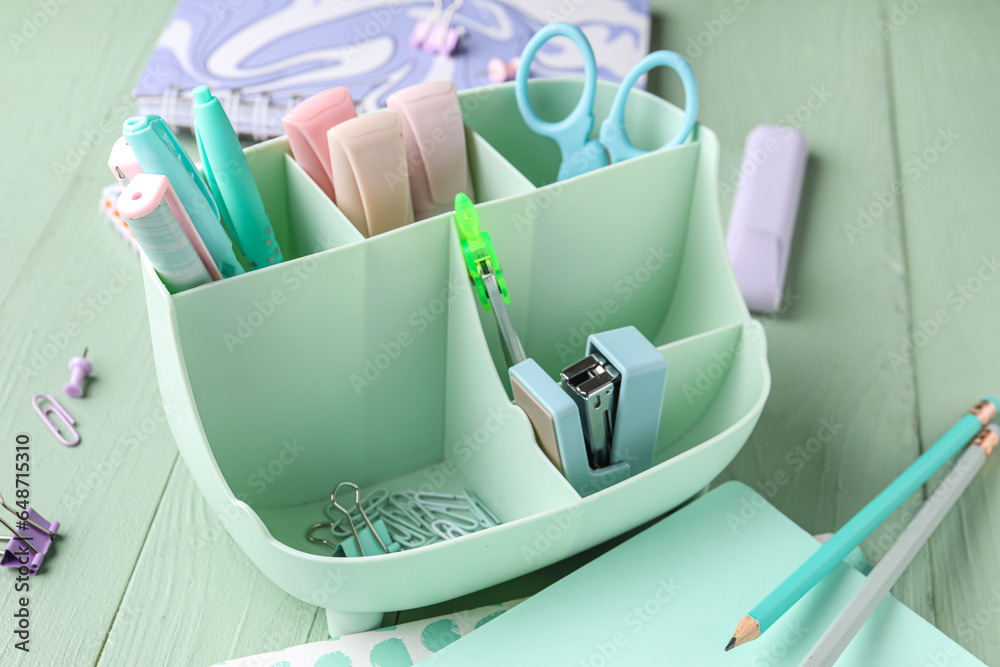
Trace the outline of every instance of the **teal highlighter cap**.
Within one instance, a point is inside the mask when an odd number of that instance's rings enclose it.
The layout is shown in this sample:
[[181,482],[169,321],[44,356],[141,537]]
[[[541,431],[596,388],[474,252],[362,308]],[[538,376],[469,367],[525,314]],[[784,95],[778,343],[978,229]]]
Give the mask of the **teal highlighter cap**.
[[214,97],[207,85],[201,85],[192,89],[191,93],[195,104],[203,104],[211,101]]
[[123,133],[127,134],[133,132],[141,131],[149,126],[152,117],[149,115],[139,115],[130,117],[124,121],[122,127]]

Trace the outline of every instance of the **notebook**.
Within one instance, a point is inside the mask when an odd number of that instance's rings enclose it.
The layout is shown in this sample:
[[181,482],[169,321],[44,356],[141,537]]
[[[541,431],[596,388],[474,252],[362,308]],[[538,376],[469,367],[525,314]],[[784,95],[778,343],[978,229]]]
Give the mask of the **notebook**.
[[[467,32],[454,56],[436,56],[410,46],[408,41],[416,20],[428,17],[435,3],[427,0],[182,0],[157,43],[149,63],[134,90],[140,114],[156,113],[175,126],[191,127],[193,117],[190,90],[200,84],[208,85],[224,104],[237,131],[260,139],[284,134],[280,117],[299,100],[336,85],[349,86],[360,112],[381,108],[392,91],[428,80],[452,80],[461,89],[488,84],[487,63],[495,56],[507,61],[520,54],[529,38],[546,22],[564,20],[581,26],[592,44],[602,77],[619,80],[649,51],[649,0],[608,0],[600,3],[575,0],[476,0],[462,3],[451,23]],[[555,40],[540,52],[531,69],[534,76],[573,75],[582,73],[582,59],[568,40]]]
[[[546,665],[571,667],[626,666],[691,667],[740,666],[797,667],[827,626],[863,582],[865,575],[842,563],[759,639],[727,653],[723,649],[739,619],[819,546],[813,538],[746,486],[730,481],[420,663],[420,667],[508,667],[518,665]],[[885,599],[837,663],[837,667],[922,667],[932,665],[979,667],[983,664],[906,606],[891,597]]]

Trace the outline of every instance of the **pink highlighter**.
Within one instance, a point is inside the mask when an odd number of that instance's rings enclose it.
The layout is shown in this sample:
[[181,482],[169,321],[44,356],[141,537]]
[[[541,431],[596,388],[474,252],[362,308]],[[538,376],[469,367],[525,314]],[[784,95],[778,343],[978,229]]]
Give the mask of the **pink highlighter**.
[[[183,255],[185,251],[176,241],[183,243],[183,237],[174,235],[174,241],[168,226],[175,224],[186,239],[212,281],[222,280],[222,275],[167,177],[162,175],[139,173],[123,191],[118,203],[119,212],[127,219],[133,221],[133,230],[139,233],[135,236],[156,269],[166,278],[164,270],[167,266],[175,270],[184,270]],[[159,227],[149,227],[148,234],[144,233],[149,226],[141,223],[146,220]],[[157,264],[160,257],[168,262],[163,268]],[[165,205],[170,212],[168,217],[161,207]],[[164,230],[162,225],[167,225],[168,229]]]
[[313,95],[297,105],[283,117],[282,122],[286,131],[294,159],[331,199],[336,201],[331,169],[327,132],[333,127],[343,122],[358,117],[349,89],[345,87],[335,87]]
[[389,95],[386,108],[400,116],[402,127],[414,218],[420,220],[454,210],[455,195],[462,191],[474,199],[468,161],[464,123],[455,84],[449,81],[437,81],[416,84]]

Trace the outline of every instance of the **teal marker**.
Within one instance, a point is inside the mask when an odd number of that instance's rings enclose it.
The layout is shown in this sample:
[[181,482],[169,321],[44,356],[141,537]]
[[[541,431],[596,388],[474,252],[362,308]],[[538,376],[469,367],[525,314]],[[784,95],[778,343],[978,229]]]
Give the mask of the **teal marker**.
[[997,399],[989,398],[982,401],[966,414],[938,441],[837,532],[740,621],[736,631],[726,647],[726,651],[758,638],[855,548],[880,524],[937,471],[979,433],[997,414]]
[[237,243],[249,262],[252,270],[283,262],[283,258],[261,198],[238,138],[225,111],[217,98],[213,96],[208,87],[203,85],[193,89],[195,134],[209,185]]
[[246,272],[236,258],[231,241],[220,221],[220,213],[213,196],[188,155],[160,116],[150,114],[128,118],[123,125],[123,134],[136,157],[143,172],[166,176],[224,278]]

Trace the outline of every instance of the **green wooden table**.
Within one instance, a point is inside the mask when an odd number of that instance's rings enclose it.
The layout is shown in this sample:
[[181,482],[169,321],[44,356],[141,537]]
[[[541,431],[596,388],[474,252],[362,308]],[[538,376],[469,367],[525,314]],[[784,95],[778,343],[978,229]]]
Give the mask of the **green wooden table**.
[[[823,3],[794,0],[654,1],[653,47],[682,51],[697,72],[702,98],[700,119],[718,133],[724,148],[719,190],[724,212],[730,208],[744,136],[757,123],[774,122],[800,126],[810,142],[810,162],[789,273],[786,306],[778,316],[765,318],[774,388],[758,428],[738,458],[718,481],[736,478],[754,486],[800,525],[815,533],[835,530],[937,438],[971,403],[1000,385],[998,246],[1000,242],[1000,127],[997,123],[1000,5],[983,1],[864,0]],[[1,168],[0,272],[0,493],[13,494],[14,437],[19,431],[31,434],[31,503],[65,529],[46,574],[30,581],[31,653],[14,649],[14,572],[4,572],[0,605],[0,663],[42,665],[200,665],[324,638],[325,614],[274,587],[243,555],[202,500],[171,439],[158,396],[138,262],[98,216],[97,197],[109,180],[106,156],[132,106],[130,91],[172,10],[172,3],[5,0],[0,13],[5,42],[0,48],[0,142],[6,157]],[[990,463],[893,590],[900,599],[990,665],[1000,663],[1000,464]],[[70,403],[86,440],[72,451],[57,444],[33,414],[29,397],[40,391],[57,392],[67,378],[66,361],[88,346],[96,371],[86,399]],[[594,556],[589,553],[536,574],[430,609],[386,615],[387,624],[530,594]],[[923,490],[864,546],[876,559],[931,489]],[[680,80],[657,70],[649,87],[673,100],[681,98]]]

